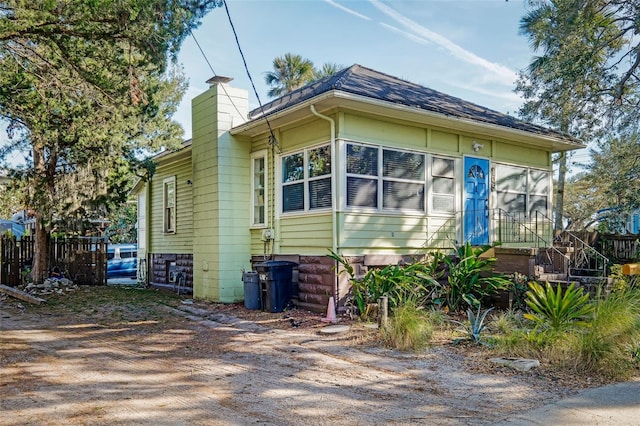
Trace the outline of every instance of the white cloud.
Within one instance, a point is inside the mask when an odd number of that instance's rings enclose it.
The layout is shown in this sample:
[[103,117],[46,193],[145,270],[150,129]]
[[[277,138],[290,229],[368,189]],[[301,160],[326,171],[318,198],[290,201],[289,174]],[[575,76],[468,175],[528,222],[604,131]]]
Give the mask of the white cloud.
[[359,13],[342,5],[339,4],[332,0],[325,0],[325,2],[332,6],[350,14],[364,20],[370,21],[372,19],[364,15]]
[[378,0],[369,0],[371,4],[383,13],[397,22],[409,31],[404,31],[388,25],[381,23],[384,27],[400,33],[412,40],[423,44],[430,42],[435,44],[443,48],[457,58],[468,63],[478,66],[489,72],[485,77],[488,80],[498,81],[506,85],[512,86],[517,79],[517,75],[514,71],[503,65],[491,62],[465,49],[443,36],[426,28],[412,20],[402,15]]

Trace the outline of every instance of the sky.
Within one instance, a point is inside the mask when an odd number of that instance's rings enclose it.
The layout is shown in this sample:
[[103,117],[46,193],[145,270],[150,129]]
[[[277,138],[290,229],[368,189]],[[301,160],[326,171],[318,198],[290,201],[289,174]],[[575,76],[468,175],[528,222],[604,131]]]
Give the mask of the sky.
[[[227,0],[228,8],[250,73],[262,103],[268,102],[268,87],[264,80],[265,73],[272,69],[273,59],[286,53],[298,54],[313,61],[317,68],[327,62],[348,66],[356,63],[502,112],[516,115],[523,100],[513,91],[518,72],[526,68],[533,55],[525,36],[519,34],[519,22],[528,9],[522,0],[285,0]],[[186,138],[191,137],[190,100],[207,89],[206,81],[215,74],[235,78],[230,84],[250,91],[250,110],[259,106],[250,84],[224,7],[214,9],[205,18],[201,26],[184,42],[178,58],[189,81],[189,88],[174,118],[184,126]],[[206,59],[197,47],[196,40],[206,55]]]
[[[519,32],[520,19],[530,10],[524,0],[227,0],[228,9],[258,95],[263,104],[270,101],[264,74],[272,69],[273,59],[286,53],[298,54],[313,61],[318,68],[327,62],[348,66],[357,64],[419,84],[507,114],[516,115],[524,100],[514,92],[518,72],[526,69],[534,55],[527,38]],[[189,81],[189,88],[174,118],[184,126],[186,139],[191,137],[191,99],[207,89],[206,81],[215,74],[234,78],[230,85],[248,90],[250,110],[259,106],[243,64],[226,12],[224,7],[213,9],[205,18],[201,26],[184,42],[178,58]],[[589,150],[584,149],[572,153],[573,163],[587,162],[590,158]],[[197,46],[196,40],[204,52],[204,57]]]
[[[519,20],[528,12],[526,1],[520,0],[227,0],[228,9],[251,75],[262,103],[268,103],[268,87],[264,80],[265,73],[272,69],[273,59],[286,53],[298,54],[313,61],[318,68],[327,62],[348,66],[357,64],[419,84],[507,114],[516,115],[523,101],[514,91],[518,72],[525,69],[534,55],[525,36],[519,33]],[[225,8],[214,8],[203,20],[201,26],[185,39],[177,59],[190,84],[174,119],[183,125],[186,139],[191,137],[191,99],[208,89],[206,81],[214,75],[233,77],[230,85],[249,90],[249,109],[257,108],[259,104],[242,61]],[[581,150],[573,155],[574,161],[589,160],[588,150]]]

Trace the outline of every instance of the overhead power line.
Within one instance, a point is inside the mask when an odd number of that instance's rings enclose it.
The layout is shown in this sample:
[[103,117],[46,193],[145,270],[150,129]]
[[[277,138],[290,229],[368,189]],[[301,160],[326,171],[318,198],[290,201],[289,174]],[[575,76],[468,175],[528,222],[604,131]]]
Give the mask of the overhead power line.
[[253,79],[249,70],[247,64],[244,54],[240,45],[236,30],[231,18],[230,14],[226,0],[223,0],[223,2],[228,19],[234,35],[237,46],[243,62],[244,67],[256,97],[263,117],[268,127],[270,134],[270,143],[276,146],[281,153],[281,150],[270,123],[266,115],[264,110],[263,105],[256,89]]
[[[197,39],[191,30],[189,30],[191,36],[194,40],[198,48],[214,76],[218,76],[217,75],[212,66],[207,56],[203,50]],[[245,114],[242,113],[233,101],[233,100],[227,91],[225,85],[220,85],[228,98],[239,115],[244,118]]]

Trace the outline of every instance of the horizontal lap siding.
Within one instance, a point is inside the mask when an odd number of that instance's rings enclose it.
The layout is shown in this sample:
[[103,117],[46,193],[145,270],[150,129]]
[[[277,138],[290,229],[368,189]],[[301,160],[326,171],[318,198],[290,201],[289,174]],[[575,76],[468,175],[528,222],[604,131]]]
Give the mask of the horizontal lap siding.
[[427,217],[421,217],[395,216],[376,214],[345,213],[340,215],[341,225],[339,232],[339,246],[343,252],[357,254],[380,253],[404,253],[408,250],[414,250],[423,246],[425,242],[427,233]]
[[[186,182],[192,180],[191,155],[180,160],[164,165],[159,165],[151,181],[151,200],[147,201],[151,203],[150,226],[150,242],[149,253],[193,253],[193,218],[192,195],[192,185]],[[165,234],[163,222],[163,179],[175,176],[176,192],[176,232],[172,234]]]
[[324,215],[319,215],[291,218],[282,218],[280,221],[280,228],[281,228],[279,245],[281,254],[322,255],[326,254],[328,249],[332,248],[332,236],[331,213]]
[[351,114],[345,114],[344,119],[345,125],[341,137],[345,139],[349,139],[357,141],[365,141],[390,147],[394,147],[411,148],[425,150],[427,142],[427,130],[424,128],[408,126],[394,123],[381,121],[377,119],[364,117]]

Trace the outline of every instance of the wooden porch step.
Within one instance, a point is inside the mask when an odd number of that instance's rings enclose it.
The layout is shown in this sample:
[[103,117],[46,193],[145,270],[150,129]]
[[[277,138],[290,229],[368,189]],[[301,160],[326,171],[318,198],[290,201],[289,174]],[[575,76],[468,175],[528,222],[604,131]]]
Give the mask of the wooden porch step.
[[543,281],[555,282],[556,281],[567,281],[567,277],[568,277],[566,273],[543,273],[538,275],[538,280]]

